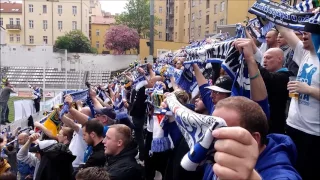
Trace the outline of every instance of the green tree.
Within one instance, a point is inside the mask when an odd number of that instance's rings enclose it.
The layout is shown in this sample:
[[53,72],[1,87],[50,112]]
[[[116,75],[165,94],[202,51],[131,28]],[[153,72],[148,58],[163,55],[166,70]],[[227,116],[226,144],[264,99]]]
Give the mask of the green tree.
[[89,39],[79,30],[74,30],[67,33],[63,36],[59,36],[56,41],[54,47],[57,48],[62,49],[66,49],[69,51],[67,52],[76,53],[96,53],[95,49],[91,47],[91,45]]
[[[125,8],[125,12],[121,13],[120,15],[116,16],[116,23],[119,24],[125,25],[131,28],[136,30],[140,36],[141,37],[145,37],[149,36],[150,28],[150,7],[149,0],[129,0],[126,5]],[[159,22],[159,20],[156,16],[154,22],[155,27]],[[155,30],[155,34],[157,34],[156,32]]]

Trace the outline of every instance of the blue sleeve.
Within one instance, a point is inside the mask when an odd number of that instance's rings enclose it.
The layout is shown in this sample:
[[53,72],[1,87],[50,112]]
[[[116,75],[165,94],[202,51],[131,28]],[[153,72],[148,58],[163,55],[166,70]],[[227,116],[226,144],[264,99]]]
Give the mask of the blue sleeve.
[[204,104],[204,105],[209,113],[210,116],[213,112],[214,110],[214,106],[211,96],[210,98],[211,94],[211,90],[206,88],[207,87],[210,85],[208,83],[201,85],[199,88],[200,93],[202,100]]
[[108,126],[104,126],[103,135],[103,137],[105,137],[109,127]]
[[182,136],[182,135],[176,123],[177,122],[173,122],[169,123],[166,123],[163,128],[163,129],[167,129],[170,136],[175,147],[177,147],[178,143],[179,143]]
[[270,117],[270,112],[269,107],[268,98],[265,99],[260,101],[257,101],[257,102],[263,110],[267,117],[268,120]]

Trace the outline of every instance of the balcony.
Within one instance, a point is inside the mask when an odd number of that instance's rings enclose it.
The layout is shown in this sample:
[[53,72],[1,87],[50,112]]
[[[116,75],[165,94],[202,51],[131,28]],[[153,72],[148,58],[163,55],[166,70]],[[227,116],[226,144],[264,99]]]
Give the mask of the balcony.
[[19,30],[20,32],[21,28],[21,25],[19,24],[7,24],[6,27],[7,30]]
[[174,3],[175,0],[169,0],[170,5],[171,4],[175,4]]

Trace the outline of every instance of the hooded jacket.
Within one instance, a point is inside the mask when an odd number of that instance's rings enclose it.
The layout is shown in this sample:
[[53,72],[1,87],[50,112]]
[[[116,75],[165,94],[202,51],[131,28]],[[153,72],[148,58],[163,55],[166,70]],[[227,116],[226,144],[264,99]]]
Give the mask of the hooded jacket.
[[44,149],[40,152],[41,156],[41,159],[38,171],[37,172],[35,180],[68,180],[72,179],[72,175],[73,171],[72,163],[75,159],[76,157],[72,155],[72,153],[67,146],[61,143],[56,143]]
[[118,155],[112,156],[107,157],[107,161],[105,166],[107,170],[107,171],[110,175],[110,179],[113,180],[126,180],[131,179],[138,180],[142,180],[142,168],[137,162],[135,158],[138,152],[137,148],[137,144],[134,142],[128,144],[128,146],[123,149]]
[[[268,142],[266,147],[262,153],[260,154],[256,164],[255,169],[260,175],[262,179],[267,180],[280,180],[284,179],[297,180],[303,180],[293,166],[295,164],[297,157],[297,151],[295,145],[289,136],[278,134],[271,134],[266,137]],[[216,178],[212,170],[212,165],[207,165],[205,169],[204,180],[212,180]]]

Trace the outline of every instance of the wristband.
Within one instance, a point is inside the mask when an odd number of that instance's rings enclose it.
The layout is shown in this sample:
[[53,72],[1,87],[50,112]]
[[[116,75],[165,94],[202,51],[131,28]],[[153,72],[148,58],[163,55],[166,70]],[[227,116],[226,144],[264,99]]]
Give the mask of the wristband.
[[259,70],[256,74],[257,75],[252,76],[254,77],[249,77],[251,81],[252,80],[253,80],[257,78],[258,76],[259,78],[260,72]]

